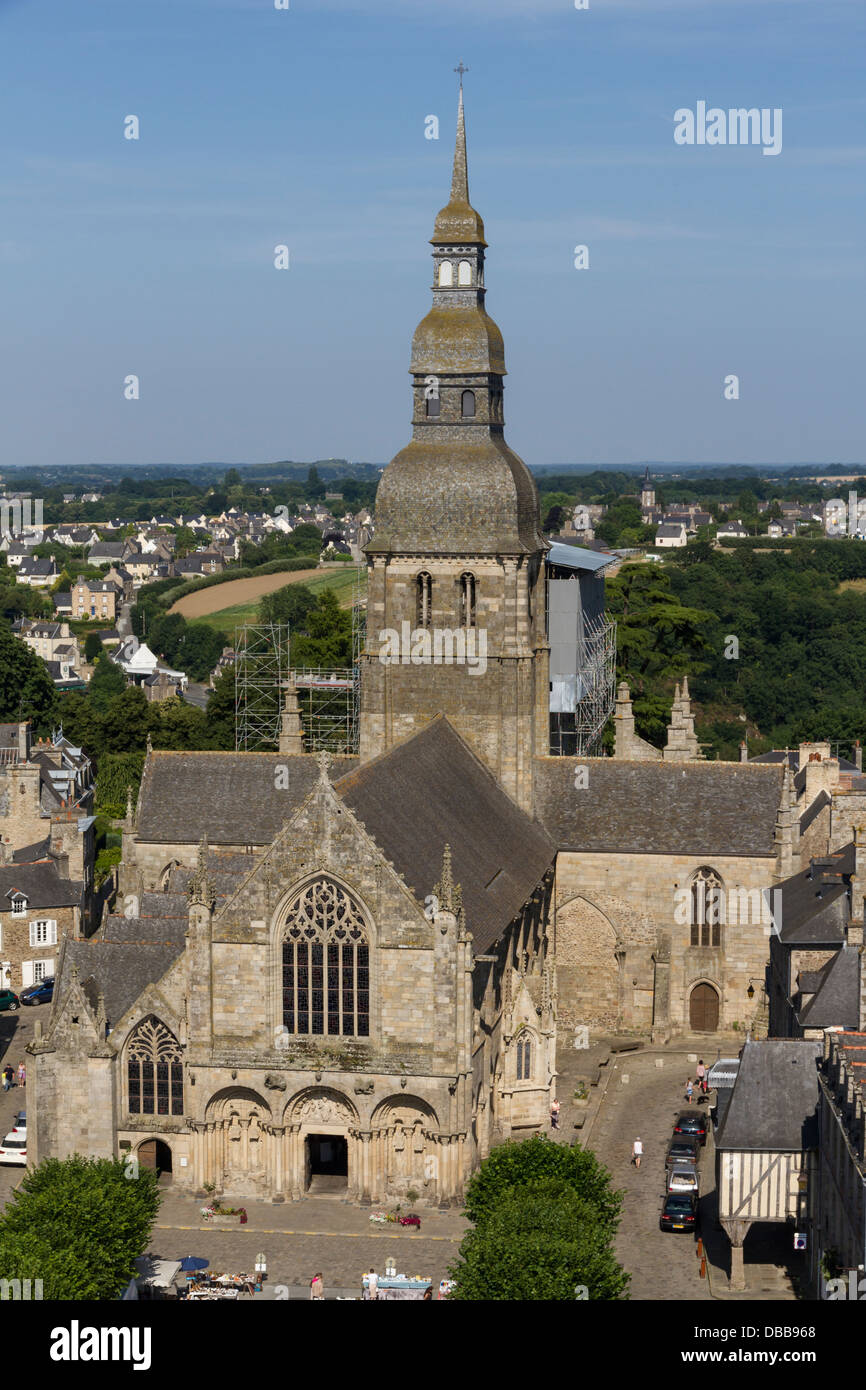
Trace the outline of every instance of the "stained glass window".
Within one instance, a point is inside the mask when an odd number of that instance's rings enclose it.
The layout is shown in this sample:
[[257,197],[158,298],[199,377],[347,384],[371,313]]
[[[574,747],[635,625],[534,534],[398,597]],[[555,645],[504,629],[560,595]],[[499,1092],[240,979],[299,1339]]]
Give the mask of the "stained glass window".
[[317,879],[298,896],[289,913],[282,946],[283,1023],[288,1033],[350,1036],[369,1036],[369,953],[363,916],[351,896],[340,886],[326,879]]

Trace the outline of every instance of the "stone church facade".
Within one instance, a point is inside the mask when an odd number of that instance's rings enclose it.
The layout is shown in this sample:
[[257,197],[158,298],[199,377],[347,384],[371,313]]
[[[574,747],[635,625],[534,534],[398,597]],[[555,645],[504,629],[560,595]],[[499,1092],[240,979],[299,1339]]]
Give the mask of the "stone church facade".
[[[296,1201],[308,1192],[337,1191],[363,1203],[399,1196],[444,1205],[461,1203],[467,1177],[493,1144],[543,1128],[556,1087],[556,1044],[575,1027],[636,1030],[662,1039],[697,1028],[709,1034],[747,1020],[748,986],[765,971],[769,926],[759,919],[717,923],[704,910],[722,891],[757,895],[799,864],[803,797],[782,767],[705,762],[695,739],[687,686],[678,690],[666,750],[654,750],[635,735],[628,691],[619,691],[615,758],[549,757],[549,649],[545,627],[545,541],[534,480],[503,438],[503,337],[484,309],[484,228],[469,201],[462,92],[451,194],[433,230],[434,302],[413,343],[413,436],[382,474],[368,565],[367,649],[362,655],[360,755],[332,758],[306,753],[294,688],[287,689],[280,750],[272,753],[148,753],[137,804],[127,806],[119,899],[93,936],[62,945],[51,1021],[30,1046],[30,1160],[76,1152],[137,1156],[189,1191]],[[473,666],[424,647],[443,632],[486,657]],[[419,659],[382,660],[382,634],[407,631]],[[695,901],[698,921],[679,910]]]

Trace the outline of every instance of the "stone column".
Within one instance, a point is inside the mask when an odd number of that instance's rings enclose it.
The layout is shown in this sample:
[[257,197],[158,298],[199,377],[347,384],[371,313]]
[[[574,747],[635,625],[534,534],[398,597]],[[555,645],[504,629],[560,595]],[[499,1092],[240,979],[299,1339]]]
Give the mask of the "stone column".
[[653,1042],[667,1042],[670,1036],[670,975],[671,965],[670,961],[671,949],[669,933],[660,932],[658,944],[653,956],[654,969],[653,1021],[651,1037]]
[[288,1181],[290,1185],[291,1200],[296,1201],[301,1199],[303,1195],[303,1147],[300,1136],[300,1122],[288,1126],[289,1139],[290,1143]]
[[731,1246],[731,1263],[730,1286],[731,1291],[744,1291],[746,1287],[744,1270],[743,1251],[744,1241],[752,1223],[748,1220],[723,1220],[721,1223],[728,1234]]
[[284,1187],[284,1138],[285,1128],[281,1126],[274,1126],[271,1130],[271,1142],[273,1181],[272,1188],[272,1202],[276,1204],[285,1202]]
[[358,1131],[357,1143],[358,1147],[360,1176],[358,1186],[358,1199],[362,1205],[367,1206],[372,1204],[372,1175],[371,1171],[373,1134],[370,1130]]

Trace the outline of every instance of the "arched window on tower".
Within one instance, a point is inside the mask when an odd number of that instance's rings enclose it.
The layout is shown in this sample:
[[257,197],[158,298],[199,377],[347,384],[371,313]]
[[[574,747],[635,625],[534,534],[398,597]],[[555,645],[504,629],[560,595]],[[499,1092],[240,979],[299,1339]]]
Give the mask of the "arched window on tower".
[[429,628],[432,621],[432,578],[428,572],[420,572],[416,579],[416,628]]
[[461,402],[462,418],[467,418],[474,417],[476,413],[476,405],[475,394],[472,390],[467,390],[462,392]]
[[440,287],[450,287],[453,283],[453,267],[451,261],[444,261],[440,263],[438,283]]
[[532,1044],[529,1038],[517,1042],[517,1081],[529,1080],[531,1076],[532,1058]]
[[324,877],[309,884],[294,901],[287,916],[282,945],[282,1021],[287,1033],[369,1037],[369,947],[364,919],[358,904],[342,886]]
[[438,418],[440,414],[441,398],[437,395],[426,398],[426,414],[428,418]]
[[724,913],[724,892],[722,880],[715,870],[704,865],[693,876],[690,887],[690,926],[692,946],[719,947],[721,943],[721,926]]
[[463,286],[472,284],[472,268],[469,261],[464,260],[459,262],[458,269],[458,285]]
[[127,1049],[128,1110],[130,1115],[184,1115],[182,1052],[178,1041],[168,1028],[153,1015],[144,1019],[135,1030]]
[[476,583],[474,575],[466,571],[460,578],[461,625],[466,628],[474,628],[476,624]]

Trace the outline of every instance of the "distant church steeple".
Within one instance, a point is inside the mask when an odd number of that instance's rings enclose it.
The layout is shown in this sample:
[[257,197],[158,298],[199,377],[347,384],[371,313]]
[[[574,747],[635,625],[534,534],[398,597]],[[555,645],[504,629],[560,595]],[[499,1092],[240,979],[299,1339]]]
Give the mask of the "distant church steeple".
[[649,467],[647,464],[642,484],[640,496],[641,509],[652,509],[655,505],[655,490],[650,475]]
[[[365,550],[368,561],[367,649],[362,659],[360,753],[362,760],[378,755],[443,712],[522,805],[531,805],[531,757],[549,752],[548,647],[545,628],[544,557],[549,546],[541,531],[538,492],[527,466],[509,447],[504,438],[503,383],[506,372],[502,334],[485,309],[485,224],[470,202],[461,63],[456,135],[449,200],[436,216],[432,238],[433,304],[414,334],[410,367],[413,383],[412,439],[385,468],[377,493],[375,534]],[[461,633],[476,660],[424,659],[421,643],[405,662],[382,663],[377,645],[383,632],[401,633],[409,631]]]

